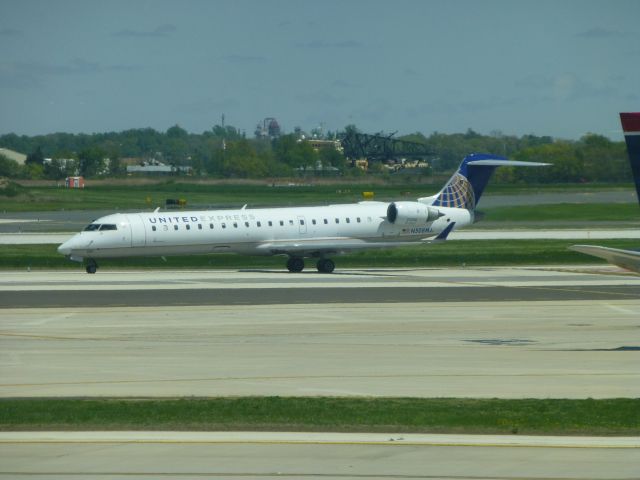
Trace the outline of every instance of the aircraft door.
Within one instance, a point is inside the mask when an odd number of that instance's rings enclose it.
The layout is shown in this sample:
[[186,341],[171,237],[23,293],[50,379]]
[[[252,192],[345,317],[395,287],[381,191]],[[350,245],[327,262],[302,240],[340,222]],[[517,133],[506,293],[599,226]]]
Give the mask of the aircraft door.
[[299,227],[299,233],[301,234],[305,234],[307,233],[307,229],[306,220],[304,216],[297,216]]
[[131,231],[131,247],[140,247],[146,245],[146,234],[145,227],[143,219],[141,215],[127,215]]

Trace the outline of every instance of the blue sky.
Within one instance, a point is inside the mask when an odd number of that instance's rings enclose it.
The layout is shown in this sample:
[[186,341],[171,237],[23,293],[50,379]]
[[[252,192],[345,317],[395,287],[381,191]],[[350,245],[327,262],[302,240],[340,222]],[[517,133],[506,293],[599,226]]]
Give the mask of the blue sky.
[[413,1],[298,0],[174,1],[151,0],[67,1],[0,0],[0,132],[32,135],[63,131],[90,133],[149,127],[163,131],[176,123],[194,134],[210,129],[225,114],[226,122],[252,134],[257,122],[273,115],[287,132],[299,125],[307,131],[321,124],[333,131],[352,123],[365,132],[465,132],[469,127],[482,133],[533,134],[575,139],[590,131],[621,140],[618,111],[640,111],[640,1]]

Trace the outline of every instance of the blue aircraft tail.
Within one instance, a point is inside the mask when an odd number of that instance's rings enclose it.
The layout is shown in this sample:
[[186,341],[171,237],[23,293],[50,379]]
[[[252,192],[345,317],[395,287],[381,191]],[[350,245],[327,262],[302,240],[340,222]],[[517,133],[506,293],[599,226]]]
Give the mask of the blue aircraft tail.
[[500,166],[541,166],[549,165],[545,163],[510,161],[503,157],[486,154],[470,154],[463,160],[458,170],[436,196],[432,205],[445,207],[460,208],[471,210],[475,209],[490,178],[496,168]]
[[640,112],[633,113],[620,113],[620,117],[624,133],[630,163],[638,199],[640,202]]

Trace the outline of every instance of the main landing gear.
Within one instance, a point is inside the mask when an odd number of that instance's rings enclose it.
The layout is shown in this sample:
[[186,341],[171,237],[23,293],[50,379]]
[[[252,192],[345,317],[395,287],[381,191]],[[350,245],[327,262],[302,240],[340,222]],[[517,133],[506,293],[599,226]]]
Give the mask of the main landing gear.
[[304,261],[302,258],[298,257],[290,257],[287,262],[286,265],[288,270],[293,273],[297,273],[301,272],[304,268]]
[[89,274],[95,274],[98,268],[98,266],[94,259],[90,259],[87,264],[86,267],[86,272]]
[[[303,258],[297,257],[292,257],[288,259],[286,266],[288,270],[293,273],[298,273],[302,271],[305,266]],[[318,272],[323,273],[332,273],[335,268],[335,263],[330,259],[324,258],[317,261],[317,268]]]
[[318,272],[323,273],[331,273],[333,272],[335,268],[335,263],[330,259],[325,259],[320,259],[317,263],[317,268]]

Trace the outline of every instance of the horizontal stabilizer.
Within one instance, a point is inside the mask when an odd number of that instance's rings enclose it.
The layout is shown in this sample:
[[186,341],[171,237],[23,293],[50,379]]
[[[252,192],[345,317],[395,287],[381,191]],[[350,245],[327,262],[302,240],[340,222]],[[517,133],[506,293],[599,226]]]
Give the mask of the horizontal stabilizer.
[[445,241],[453,229],[455,225],[456,222],[452,222],[433,240],[438,241]]
[[494,167],[503,166],[529,166],[533,167],[546,166],[552,165],[550,163],[532,162],[514,161],[510,160],[498,159],[486,159],[484,160],[472,160],[467,163],[467,165],[480,166],[496,166]]

